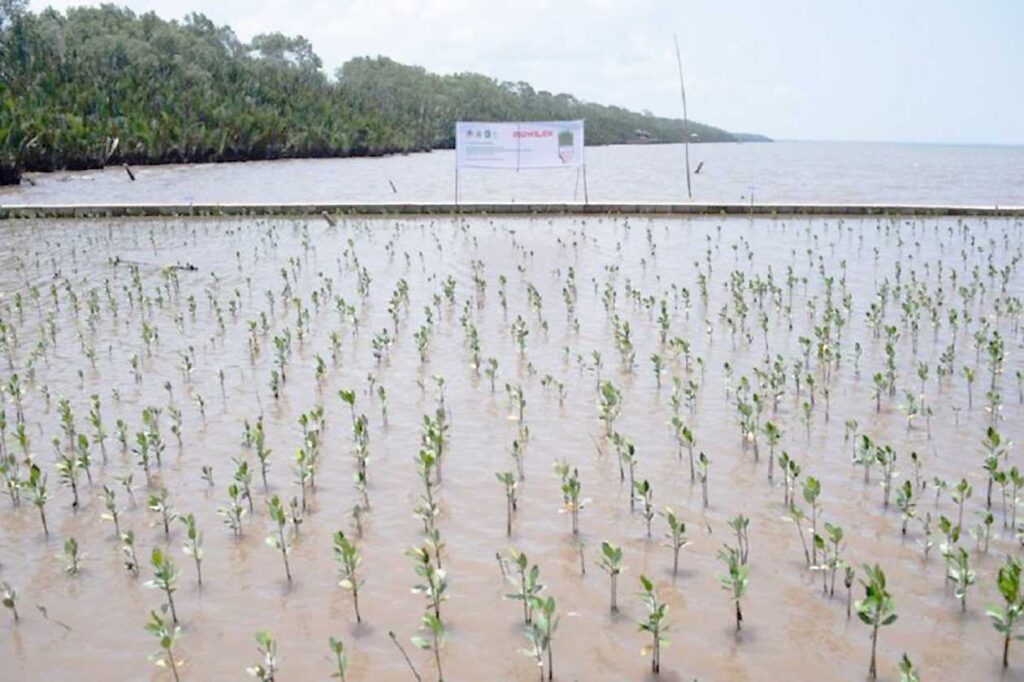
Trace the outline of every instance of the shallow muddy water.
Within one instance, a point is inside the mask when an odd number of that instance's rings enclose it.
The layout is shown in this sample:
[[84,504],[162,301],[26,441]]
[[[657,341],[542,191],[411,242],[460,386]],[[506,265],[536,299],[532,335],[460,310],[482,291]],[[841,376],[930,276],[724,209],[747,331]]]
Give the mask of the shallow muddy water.
[[[711,143],[691,146],[693,200],[699,202],[903,203],[918,204],[1001,206],[1024,205],[1024,147],[834,142],[779,142],[759,144]],[[0,187],[0,204],[157,203],[400,202],[453,202],[455,193],[454,151],[440,150],[429,153],[377,158],[304,159],[235,163],[134,167],[135,182],[119,167],[91,171],[30,174],[31,181],[15,187]],[[587,148],[587,185],[590,202],[684,202],[687,198],[682,145],[619,145]],[[576,169],[538,170],[463,170],[458,179],[461,202],[584,202],[584,184]]]
[[[183,631],[176,650],[183,679],[241,679],[259,659],[253,634],[267,628],[279,642],[279,680],[325,679],[332,672],[328,636],[343,638],[350,653],[349,680],[412,680],[388,633],[393,629],[425,679],[436,679],[432,656],[411,646],[425,603],[405,550],[422,542],[422,525],[411,511],[423,489],[415,465],[423,416],[438,409],[437,375],[442,375],[449,430],[438,497],[449,597],[441,611],[448,632],[441,657],[447,680],[537,680],[534,660],[524,654],[521,604],[508,600],[495,554],[514,546],[527,554],[562,617],[553,642],[555,680],[647,679],[638,577],[647,574],[670,607],[660,680],[864,679],[870,655],[869,627],[848,617],[841,575],[833,597],[822,596],[821,573],[807,570],[796,527],[784,518],[782,473],[767,481],[768,445],[761,434],[758,459],[741,441],[736,402],[743,376],[763,395],[753,370],[781,355],[788,372],[776,412],[766,397],[760,421],[773,420],[784,431],[778,446],[821,482],[821,519],[845,529],[844,559],[857,567],[877,561],[886,572],[900,619],[879,634],[879,676],[898,680],[898,657],[906,651],[927,679],[1024,679],[1024,646],[1011,647],[1011,669],[1002,673],[1002,640],[983,613],[998,597],[993,578],[1006,553],[1021,553],[994,494],[991,547],[982,553],[969,533],[985,507],[984,437],[990,365],[973,344],[982,319],[1005,340],[999,433],[1020,443],[1024,430],[1016,373],[1022,370],[1020,326],[1022,223],[1010,220],[660,219],[628,218],[353,220],[331,227],[321,220],[13,222],[0,223],[0,316],[11,330],[0,378],[20,377],[30,453],[49,476],[48,540],[26,491],[19,508],[0,498],[0,572],[19,593],[20,623],[0,612],[0,679],[172,679],[146,659],[158,645],[142,627],[163,596],[146,586],[151,548],[165,547],[181,570],[175,600]],[[664,519],[656,516],[650,540],[599,423],[593,350],[601,353],[600,376],[620,389],[624,403],[614,428],[636,444],[638,479],[650,480],[656,509],[671,505],[687,523],[690,540],[674,578]],[[113,435],[120,418],[133,439],[145,407],[158,406],[165,453],[148,493],[165,485],[177,513],[194,513],[205,538],[201,590],[178,521],[167,540],[157,514],[146,509],[145,472]],[[321,403],[326,411],[322,448],[308,510],[289,551],[293,583],[287,583],[280,554],[264,542],[273,529],[264,499],[299,496],[293,456],[304,440],[298,417]],[[904,538],[895,501],[883,508],[878,467],[865,485],[843,425],[852,418],[876,442],[898,452],[894,486],[914,477],[910,452],[922,461],[918,516],[931,512],[935,546],[924,559],[922,523],[911,520]],[[108,463],[92,444],[91,487],[82,475],[80,509],[58,479],[52,438],[64,441],[57,401],[69,398],[78,432],[93,434],[86,418],[92,393],[100,396]],[[932,478],[972,482],[961,541],[978,576],[962,614],[939,551],[938,517],[958,514],[948,492],[935,501]],[[827,276],[842,325],[830,384],[815,352],[809,358],[816,400],[806,427],[801,403],[810,399],[805,379],[798,398],[792,372],[828,305]],[[707,510],[669,427],[673,376],[699,384],[693,408],[679,408],[710,463]],[[740,512],[750,518],[750,585],[738,634],[717,551],[735,539],[726,522]],[[504,385],[522,385],[529,436],[511,538],[505,537],[505,498],[494,472],[516,469],[510,451],[519,429]],[[368,511],[358,538],[350,511],[358,501],[350,410],[337,395],[350,388],[369,425]],[[872,374],[885,371],[885,338],[875,338],[866,314],[882,288],[889,293],[883,324],[898,326],[895,397],[874,401]],[[338,529],[356,540],[363,558],[362,625],[356,626],[350,594],[339,587],[331,535]],[[220,517],[234,470],[233,457],[255,466],[254,509],[236,539]],[[138,579],[127,572],[100,491],[105,482],[116,490],[122,529],[133,528],[142,568]],[[577,466],[586,505],[574,538],[553,463],[558,458]],[[609,611],[609,578],[597,565],[602,539],[623,546],[627,568],[620,578],[617,615]],[[253,451],[242,444],[243,424],[263,416],[270,449],[269,493],[264,491]],[[935,414],[906,424],[904,391],[919,393],[918,361],[929,364],[923,399]],[[292,344],[279,400],[271,394],[274,339],[288,330]],[[472,366],[463,317],[478,329],[481,358],[498,360],[496,387]],[[659,301],[667,302],[668,334],[691,343],[690,369],[659,342]],[[616,345],[612,312],[630,324],[636,362],[629,372]],[[62,545],[74,536],[84,557],[78,575],[66,575]],[[922,304],[915,342],[904,300],[935,303],[938,327]],[[401,279],[409,285],[396,330],[388,305]],[[15,454],[16,401],[8,390],[6,447]],[[941,353],[955,340],[954,375],[936,379]],[[414,337],[430,312],[431,330],[423,362]],[[134,509],[113,477],[134,472]],[[522,356],[511,332],[518,315],[529,329]],[[386,328],[393,340],[379,361],[374,356],[374,337]],[[181,446],[171,432],[170,403],[183,413]],[[970,410],[962,366],[977,367]],[[563,296],[570,268],[575,274],[574,313]],[[660,387],[651,368],[653,352],[666,358]],[[386,422],[368,376],[388,395]],[[251,354],[249,322],[255,320],[259,354]],[[336,296],[353,306],[354,315],[338,314]],[[213,466],[213,488],[200,477],[203,464]],[[142,322],[158,332],[148,352]],[[166,272],[162,267],[186,262],[197,269]],[[140,358],[141,381],[132,376],[131,356]],[[324,377],[316,377],[316,355],[325,360]],[[332,359],[331,332],[341,339]]]

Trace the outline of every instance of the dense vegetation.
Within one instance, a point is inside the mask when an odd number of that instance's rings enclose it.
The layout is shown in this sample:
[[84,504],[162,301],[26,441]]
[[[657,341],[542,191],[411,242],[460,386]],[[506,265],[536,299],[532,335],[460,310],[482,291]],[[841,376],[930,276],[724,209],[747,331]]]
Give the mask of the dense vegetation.
[[[683,135],[682,122],[579,101],[570,95],[536,91],[525,83],[500,82],[478,74],[437,75],[381,57],[352,59],[329,78],[307,39],[274,33],[256,36],[249,44],[240,42],[229,27],[218,27],[201,14],[189,14],[181,23],[112,6],[68,9],[65,15],[50,8],[37,14],[25,11],[25,0],[0,0],[0,184],[18,182],[21,172],[93,168],[117,162],[137,164],[385,154],[453,146],[453,123],[459,119],[586,119],[588,143],[605,144],[636,140],[679,141]],[[691,122],[688,129],[701,141],[731,141],[737,137],[720,129]]]

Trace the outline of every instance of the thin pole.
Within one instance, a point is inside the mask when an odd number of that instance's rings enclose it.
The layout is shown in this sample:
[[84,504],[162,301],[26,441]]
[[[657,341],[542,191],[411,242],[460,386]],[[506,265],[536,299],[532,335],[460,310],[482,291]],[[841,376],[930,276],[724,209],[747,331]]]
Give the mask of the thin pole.
[[687,108],[682,66],[680,51],[677,36],[674,35],[675,48],[679,73],[681,94],[683,111],[685,163],[688,198],[692,200],[692,191],[690,171],[689,146],[689,136]]
[[582,166],[582,170],[584,193],[584,201],[585,205],[589,205],[588,191],[587,184],[586,167],[585,162]]
[[459,202],[459,175],[457,162],[456,160],[455,175],[455,205],[458,206]]

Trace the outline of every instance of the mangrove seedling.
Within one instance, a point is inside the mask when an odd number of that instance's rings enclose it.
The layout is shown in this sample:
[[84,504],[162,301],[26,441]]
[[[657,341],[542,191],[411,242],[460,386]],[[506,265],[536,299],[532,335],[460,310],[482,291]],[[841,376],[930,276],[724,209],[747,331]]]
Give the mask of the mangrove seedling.
[[544,598],[539,596],[531,597],[532,606],[535,616],[524,632],[530,644],[530,649],[524,650],[525,654],[534,657],[537,662],[541,682],[544,678],[544,655],[547,654],[547,680],[553,680],[553,657],[552,638],[560,619],[555,614],[556,603],[553,597]]
[[160,612],[154,610],[150,612],[150,618],[144,629],[157,638],[161,650],[149,657],[157,667],[169,667],[176,682],[180,679],[174,655],[174,646],[180,635],[180,627],[175,623],[168,622],[165,611],[166,606],[162,606]]
[[72,576],[77,575],[80,569],[80,565],[81,557],[79,553],[79,548],[76,538],[70,537],[65,540],[63,547],[63,551],[69,562],[65,569],[65,573]]
[[805,561],[807,566],[811,566],[811,557],[808,549],[803,527],[806,516],[802,509],[793,504],[788,507],[785,518],[793,522],[798,531],[805,556]]
[[669,532],[665,534],[666,541],[665,545],[673,550],[673,577],[677,577],[679,554],[680,550],[690,544],[686,534],[686,523],[679,519],[672,508],[666,507],[662,514],[666,519],[669,526]]
[[79,505],[78,488],[78,479],[80,467],[80,459],[75,455],[66,451],[60,453],[57,460],[56,467],[58,474],[58,478],[61,483],[71,489],[73,496],[72,508],[77,510]]
[[188,556],[192,557],[195,563],[197,574],[197,581],[199,586],[202,587],[202,578],[201,565],[203,553],[203,535],[202,531],[198,530],[194,514],[190,513],[180,518],[186,529],[186,544],[182,547],[182,551]]
[[771,421],[766,421],[763,428],[769,447],[768,481],[772,481],[773,477],[775,454],[775,449],[782,435],[782,431]]
[[164,528],[165,538],[169,536],[170,524],[178,517],[172,506],[169,499],[169,493],[166,487],[162,487],[159,492],[149,496],[148,501],[148,506],[149,510],[159,514]]
[[286,573],[286,577],[289,583],[292,581],[288,557],[289,546],[285,537],[284,531],[287,523],[287,516],[278,495],[274,495],[268,502],[268,514],[276,526],[276,532],[269,535],[266,539],[267,544],[272,547],[281,551]]
[[916,516],[916,501],[913,495],[913,486],[909,480],[905,480],[903,485],[897,489],[896,496],[896,502],[897,506],[901,512],[902,519],[901,534],[906,536],[908,522]]
[[652,489],[650,483],[646,480],[634,484],[634,495],[643,502],[643,507],[641,513],[645,520],[647,531],[647,537],[651,538],[651,522],[655,514],[652,498]]
[[445,629],[443,624],[439,617],[434,613],[428,611],[422,614],[421,619],[421,627],[426,630],[430,637],[429,639],[422,636],[414,636],[410,639],[416,647],[433,652],[438,675],[438,682],[443,682],[443,675],[440,656],[440,648],[444,641]]
[[343,531],[338,531],[334,534],[333,549],[335,560],[338,564],[340,577],[339,586],[352,592],[354,607],[357,623],[361,623],[358,598],[359,590],[365,581],[358,577],[357,570],[361,562],[361,556],[355,545],[347,539]]
[[900,674],[900,682],[920,682],[920,676],[914,667],[913,663],[905,652],[902,656],[899,666]]
[[218,513],[224,517],[224,523],[229,526],[235,536],[238,537],[242,535],[242,519],[247,512],[241,502],[242,495],[241,491],[236,483],[230,483],[227,490],[230,502],[227,506],[218,509]]
[[157,547],[152,550],[150,562],[154,572],[154,579],[145,583],[148,588],[162,590],[167,598],[170,611],[175,625],[179,622],[173,600],[173,594],[177,589],[177,580],[179,576],[179,572],[170,556],[165,554]]
[[690,477],[691,484],[696,481],[695,468],[693,450],[695,443],[695,439],[691,429],[688,428],[678,416],[674,416],[671,421],[675,433],[678,446],[678,456],[681,461],[682,449],[684,447],[688,450]]
[[698,473],[702,488],[703,507],[707,508],[709,503],[708,494],[708,470],[710,463],[710,459],[702,452],[700,452],[698,458],[698,465],[699,469]]
[[417,576],[423,581],[412,588],[413,593],[422,594],[427,598],[428,607],[440,622],[440,605],[447,597],[448,584],[445,575],[445,571],[434,564],[434,560],[428,546],[409,548],[405,553],[414,561],[414,570]]
[[966,479],[962,478],[961,480],[953,490],[951,497],[958,507],[958,512],[957,527],[958,533],[962,532],[963,512],[965,502],[972,496],[973,489]]
[[[821,491],[821,487],[817,478],[808,476],[805,480],[803,488],[803,497],[810,507],[812,524],[811,528],[812,538],[817,534],[817,519],[821,506],[817,501]],[[817,564],[817,548],[812,545],[812,564]]]
[[611,611],[618,611],[617,602],[617,581],[619,573],[625,568],[622,564],[623,553],[621,547],[612,544],[607,541],[603,541],[601,547],[601,556],[598,562],[599,566],[610,576]]
[[11,611],[15,622],[19,622],[19,615],[17,609],[17,602],[18,596],[16,591],[10,584],[5,581],[2,585],[2,590],[0,590],[0,602],[3,606]]
[[511,536],[512,524],[512,515],[517,506],[516,491],[518,483],[515,476],[512,472],[507,471],[505,472],[498,472],[495,474],[497,479],[504,487],[506,498],[506,508],[507,514],[506,533],[507,537]]
[[115,527],[115,536],[120,537],[121,533],[119,523],[119,513],[116,502],[115,491],[105,484],[103,490],[104,504],[107,511],[101,515],[101,519],[112,521]]
[[740,551],[726,544],[718,554],[718,558],[726,564],[727,570],[726,574],[718,577],[720,584],[730,595],[735,607],[736,625],[737,632],[741,629],[743,619],[741,607],[741,599],[746,594],[748,587],[749,566],[741,561]]
[[586,507],[589,501],[580,497],[581,489],[581,485],[578,474],[578,470],[574,468],[571,474],[562,482],[563,505],[560,511],[571,514],[572,522],[572,531],[574,536],[579,534],[578,513]]
[[668,604],[659,601],[654,584],[645,575],[639,577],[641,585],[641,598],[647,610],[646,618],[638,623],[640,631],[651,634],[651,643],[642,647],[641,655],[651,654],[651,665],[652,673],[656,674],[660,673],[660,657],[662,645],[668,645],[668,640],[662,636],[669,628],[667,620]]
[[976,573],[970,569],[968,553],[961,547],[957,547],[948,562],[947,579],[955,584],[954,594],[961,604],[961,611],[966,612],[967,589],[976,581]]
[[991,620],[995,629],[1004,636],[1002,664],[1004,668],[1008,667],[1009,646],[1011,639],[1022,639],[1019,633],[1021,621],[1024,621],[1024,601],[1021,594],[1021,561],[1015,557],[1008,556],[1004,565],[999,568],[997,579],[997,588],[1004,601],[1003,607],[991,606],[986,607],[986,614]]
[[126,570],[130,572],[136,578],[139,572],[139,564],[135,549],[135,537],[133,531],[129,530],[120,535],[121,543],[121,549],[123,564]]
[[735,532],[737,539],[737,549],[741,563],[745,564],[748,563],[749,547],[749,538],[748,531],[750,522],[749,518],[740,514],[728,521],[728,527]]
[[329,639],[329,645],[332,653],[335,657],[335,662],[336,672],[332,673],[331,678],[338,679],[342,682],[345,682],[348,664],[348,660],[343,641],[342,641],[331,636]]
[[535,564],[531,567],[526,554],[511,548],[508,552],[509,561],[515,570],[506,574],[507,581],[515,588],[516,592],[504,595],[507,600],[521,601],[523,605],[524,624],[529,625],[532,620],[532,605],[531,598],[537,595],[543,590],[544,586],[538,582],[539,576],[539,566]]
[[46,474],[42,473],[38,465],[32,463],[29,468],[29,477],[25,485],[32,494],[32,503],[38,508],[42,525],[44,532],[44,536],[48,538],[48,529],[45,512],[45,505],[49,498],[46,485]]
[[868,675],[870,679],[877,679],[876,655],[878,634],[879,628],[890,625],[896,621],[895,604],[891,594],[887,591],[885,574],[877,564],[873,566],[865,564],[863,568],[867,580],[860,580],[865,589],[865,598],[856,602],[855,606],[859,619],[865,624],[871,627],[871,656]]
[[268,631],[262,630],[256,633],[255,637],[258,651],[262,657],[262,661],[246,669],[248,675],[263,682],[274,682],[278,667],[277,654],[277,644]]

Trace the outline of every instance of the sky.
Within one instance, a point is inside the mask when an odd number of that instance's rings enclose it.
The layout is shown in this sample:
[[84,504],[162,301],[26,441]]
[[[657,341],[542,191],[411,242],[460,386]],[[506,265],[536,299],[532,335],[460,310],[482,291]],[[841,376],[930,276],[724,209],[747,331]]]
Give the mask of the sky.
[[[169,20],[194,10],[233,28],[242,41],[272,30],[309,38],[329,73],[353,56],[382,55],[440,73],[472,71],[501,80],[529,82],[537,90],[571,93],[580,99],[675,117],[682,116],[673,35],[679,35],[690,118],[732,131],[764,133],[775,139],[926,142],[939,143],[1024,144],[1024,0],[515,0],[204,0],[120,0],[137,13],[152,11]],[[71,0],[30,0],[31,10],[96,3]]]

